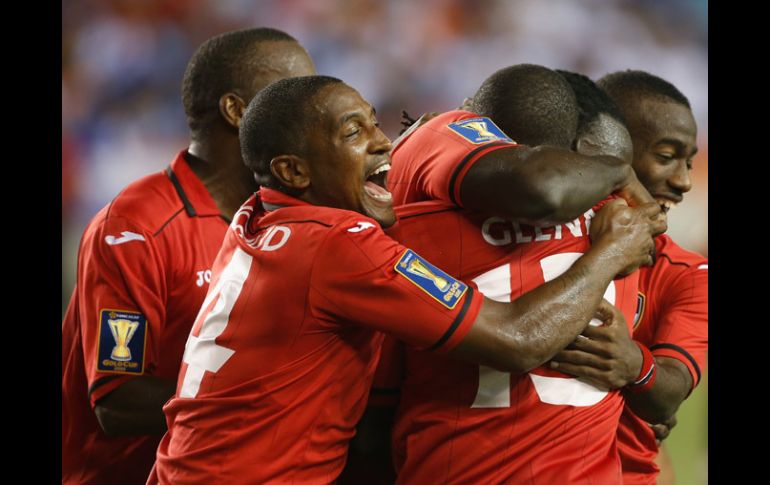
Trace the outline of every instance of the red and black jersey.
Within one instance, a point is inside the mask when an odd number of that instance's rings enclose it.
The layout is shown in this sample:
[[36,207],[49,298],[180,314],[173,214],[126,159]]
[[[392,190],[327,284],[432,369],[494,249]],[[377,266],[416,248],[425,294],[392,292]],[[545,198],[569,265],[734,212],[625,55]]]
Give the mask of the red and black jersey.
[[93,218],[83,236],[79,249],[76,286],[62,325],[62,480],[68,484],[95,483],[137,483],[145,480],[151,469],[160,436],[107,437],[100,428],[93,410],[95,403],[134,376],[149,375],[172,380],[177,377],[187,336],[208,288],[210,269],[228,226],[211,196],[184,159],[186,152],[181,152],[166,170],[143,178],[131,184]]
[[444,113],[432,119],[402,139],[392,151],[392,167],[388,175],[388,186],[393,196],[394,206],[416,202],[432,200],[449,202],[454,205],[463,206],[459,191],[464,176],[478,159],[490,152],[518,146],[489,119],[467,111],[456,110]]
[[[393,437],[394,458],[399,474],[399,483],[621,483],[621,468],[616,446],[616,432],[623,401],[619,392],[596,388],[575,378],[543,368],[521,375],[513,375],[484,366],[472,365],[443,356],[406,349],[404,377]],[[474,213],[440,202],[422,202],[397,208],[398,222],[388,233],[461,280],[473,280],[486,297],[498,301],[510,301],[563,273],[590,247],[588,231],[596,207],[570,223],[547,227],[532,227],[503,218]],[[604,297],[621,309],[630,325],[636,306],[638,273],[617,279],[609,287]]]
[[[667,235],[656,237],[656,260],[653,266],[640,268],[640,285],[634,331],[634,338],[649,347],[654,355],[678,359],[687,367],[692,378],[693,388],[699,383],[705,366],[708,343],[708,260],[699,254],[681,248]],[[628,484],[655,484],[659,469],[654,462],[658,449],[654,434],[647,423],[626,407],[621,418],[621,423],[618,432],[620,453],[623,466],[624,481]]]
[[[347,446],[366,403],[385,332],[424,350],[445,352],[457,345],[468,332],[480,309],[482,297],[474,288],[452,278],[415,253],[385,235],[375,220],[355,212],[311,205],[267,188],[241,206],[214,264],[212,284],[188,340],[175,396],[164,408],[169,428],[160,445],[150,483],[269,483],[325,483],[334,481],[344,466]],[[264,213],[263,203],[275,209]]]

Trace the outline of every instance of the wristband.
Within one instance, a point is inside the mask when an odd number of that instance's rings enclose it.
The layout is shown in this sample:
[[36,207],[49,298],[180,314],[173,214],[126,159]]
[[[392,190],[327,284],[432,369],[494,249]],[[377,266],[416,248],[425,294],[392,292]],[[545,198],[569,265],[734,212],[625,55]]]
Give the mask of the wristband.
[[652,387],[656,378],[657,372],[657,367],[653,356],[650,350],[644,345],[637,341],[634,341],[642,353],[643,359],[641,369],[639,374],[634,382],[626,386],[626,389],[632,392],[637,393],[645,392],[649,391]]

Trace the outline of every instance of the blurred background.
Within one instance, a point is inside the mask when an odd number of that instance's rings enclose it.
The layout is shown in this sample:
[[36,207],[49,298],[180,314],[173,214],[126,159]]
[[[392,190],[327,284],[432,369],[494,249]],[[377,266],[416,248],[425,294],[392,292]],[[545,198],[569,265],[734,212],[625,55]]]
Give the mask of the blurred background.
[[[360,91],[376,108],[384,132],[395,139],[402,108],[415,117],[424,112],[454,109],[493,71],[515,63],[533,63],[576,71],[595,79],[615,70],[643,69],[674,83],[690,100],[698,126],[698,152],[692,172],[694,187],[683,203],[669,213],[669,233],[683,246],[708,256],[708,49],[708,0],[419,0],[68,0],[62,6],[62,315],[74,286],[78,240],[91,217],[132,180],[164,168],[189,141],[179,87],[187,62],[195,49],[208,38],[225,31],[266,25],[286,31],[307,48],[319,73],[339,77]],[[680,410],[679,422],[668,441],[679,484],[707,484],[707,382],[706,378]]]

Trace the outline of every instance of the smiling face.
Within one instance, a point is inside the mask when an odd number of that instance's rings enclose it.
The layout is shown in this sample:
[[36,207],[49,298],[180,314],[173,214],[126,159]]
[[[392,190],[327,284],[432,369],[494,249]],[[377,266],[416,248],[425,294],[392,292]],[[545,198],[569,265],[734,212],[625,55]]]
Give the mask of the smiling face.
[[390,141],[380,129],[372,106],[362,98],[357,91],[343,83],[336,83],[323,88],[314,96],[312,104],[316,113],[307,138],[307,156],[310,184],[306,195],[312,203],[355,211],[373,218],[383,227],[388,227],[395,223],[391,194],[387,190],[387,173],[390,168]]
[[690,171],[693,157],[697,151],[696,140],[697,128],[691,110],[682,104],[657,98],[643,98],[636,101],[634,108],[625,111],[629,129],[633,141],[634,151],[633,167],[640,181],[660,204],[662,209],[666,212],[682,200],[684,194],[691,189]]

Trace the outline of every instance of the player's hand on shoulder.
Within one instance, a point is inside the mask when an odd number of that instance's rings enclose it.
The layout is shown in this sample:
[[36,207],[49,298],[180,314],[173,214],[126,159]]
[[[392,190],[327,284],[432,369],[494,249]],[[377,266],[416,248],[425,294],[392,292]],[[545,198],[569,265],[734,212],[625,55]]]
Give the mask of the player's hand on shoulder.
[[593,245],[605,250],[608,257],[615,260],[621,267],[619,274],[626,275],[636,270],[639,266],[652,264],[652,256],[654,249],[654,242],[653,237],[666,229],[666,220],[659,207],[655,202],[632,208],[622,199],[615,199],[604,205],[592,220],[590,230],[590,236]]

